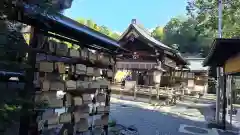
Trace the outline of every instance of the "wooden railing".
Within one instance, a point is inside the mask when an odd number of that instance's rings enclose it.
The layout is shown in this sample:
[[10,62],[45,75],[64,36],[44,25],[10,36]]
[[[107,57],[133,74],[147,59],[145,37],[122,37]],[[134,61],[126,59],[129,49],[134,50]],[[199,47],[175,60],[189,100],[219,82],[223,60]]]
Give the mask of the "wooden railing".
[[120,97],[127,96],[133,96],[133,99],[136,100],[138,99],[136,98],[142,98],[149,99],[149,103],[153,102],[152,101],[152,100],[167,101],[164,103],[168,104],[172,102],[171,101],[181,100],[183,94],[182,90],[178,88],[160,87],[150,86],[138,85],[133,89],[121,88],[121,86],[119,85],[115,85],[115,89],[113,86],[112,89],[112,93],[120,95]]

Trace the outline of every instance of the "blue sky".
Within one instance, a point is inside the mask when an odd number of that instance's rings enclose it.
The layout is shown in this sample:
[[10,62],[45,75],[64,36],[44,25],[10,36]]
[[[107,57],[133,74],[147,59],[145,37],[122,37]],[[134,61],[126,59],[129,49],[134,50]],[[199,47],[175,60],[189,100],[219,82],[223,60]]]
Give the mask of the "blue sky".
[[137,22],[141,23],[145,28],[150,29],[155,27],[159,25],[163,26],[173,17],[186,14],[185,8],[188,0],[74,0],[71,8],[65,11],[65,15],[69,17],[74,19],[79,18],[91,19],[92,20],[99,25],[104,25],[114,31],[123,32],[127,27],[133,18],[137,19]]

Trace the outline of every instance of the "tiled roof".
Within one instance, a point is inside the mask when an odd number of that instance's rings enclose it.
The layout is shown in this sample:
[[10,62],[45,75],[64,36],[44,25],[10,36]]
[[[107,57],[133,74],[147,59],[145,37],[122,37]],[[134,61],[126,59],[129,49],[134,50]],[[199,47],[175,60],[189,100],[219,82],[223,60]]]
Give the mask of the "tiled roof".
[[163,49],[173,50],[173,49],[166,45],[157,40],[150,35],[143,29],[136,24],[132,24],[132,25],[139,33],[150,41],[154,43],[153,44],[158,46],[159,47]]
[[[39,28],[48,32],[52,32],[71,39],[91,45],[95,44],[100,47],[105,48],[106,48],[112,51],[121,50],[128,51],[123,48],[120,47],[116,40],[113,39],[103,34],[92,29],[73,20],[59,13],[45,13],[44,10],[34,5],[29,5],[25,3],[20,4],[19,2],[18,6],[24,11],[24,15],[22,20],[20,20],[21,22],[26,24],[29,25],[35,26]],[[25,29],[21,31],[27,31],[27,29]]]
[[240,39],[231,38],[233,39],[227,38],[216,38],[213,42],[210,50],[208,55],[205,59],[203,63],[204,66],[220,66],[224,65],[225,62],[231,57],[238,54],[240,52],[240,48],[239,43],[240,45]]

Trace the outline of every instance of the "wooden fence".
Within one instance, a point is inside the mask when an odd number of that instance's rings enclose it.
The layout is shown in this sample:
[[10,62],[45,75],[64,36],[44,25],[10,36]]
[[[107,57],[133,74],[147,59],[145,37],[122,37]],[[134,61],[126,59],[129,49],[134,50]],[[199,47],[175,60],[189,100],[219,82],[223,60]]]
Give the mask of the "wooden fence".
[[181,89],[177,88],[162,87],[148,86],[137,85],[134,89],[123,88],[122,89],[120,85],[113,85],[111,89],[112,89],[112,94],[117,94],[121,96],[119,97],[128,96],[133,96],[133,99],[136,100],[138,99],[136,98],[142,98],[149,99],[149,103],[153,102],[152,101],[152,100],[167,101],[164,103],[168,104],[172,102],[176,102],[176,100],[181,100],[183,93]]

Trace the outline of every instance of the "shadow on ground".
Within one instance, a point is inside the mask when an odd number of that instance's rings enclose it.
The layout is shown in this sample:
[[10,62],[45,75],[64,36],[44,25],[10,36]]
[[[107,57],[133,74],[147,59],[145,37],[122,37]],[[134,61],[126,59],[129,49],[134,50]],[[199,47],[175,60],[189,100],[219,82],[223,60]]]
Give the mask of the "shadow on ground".
[[[190,125],[202,128],[209,129],[216,128],[216,126],[211,124],[208,124],[208,121],[202,121],[194,119],[194,120],[184,117],[170,113],[166,113],[144,108],[141,107],[137,105],[132,104],[128,105],[125,103],[120,103],[112,103],[111,108],[111,117],[112,119],[116,119],[118,123],[128,126],[133,125],[137,127],[141,135],[145,135],[147,134],[151,135],[155,135],[157,131],[160,135],[189,135],[191,134],[180,133],[179,130],[180,126],[184,124],[186,125]],[[191,108],[198,109],[201,114],[203,115],[206,120],[210,118],[209,114],[214,104],[214,100],[201,100],[201,99],[196,102],[191,102],[194,104],[179,104],[177,105],[188,107],[186,108]],[[218,135],[236,135],[236,133],[222,131],[218,131]],[[231,130],[238,131],[237,127],[232,127]],[[141,103],[144,101],[138,101],[135,103]],[[133,98],[129,100],[133,101]],[[195,129],[197,133],[197,131],[199,129]]]
[[[120,104],[122,103],[115,103],[111,105],[111,119],[116,119],[117,123],[122,124],[126,126],[134,125],[138,130],[140,133],[140,135],[191,135],[189,134],[179,132],[179,127],[184,124],[199,127],[192,130],[195,130],[192,132],[197,132],[201,130],[199,128],[208,129],[207,128],[207,124],[203,122],[190,120],[179,116],[177,115],[169,114],[157,111],[155,111],[138,107],[134,106],[136,107]],[[226,134],[221,134],[224,135]]]
[[[196,99],[186,99],[187,101],[191,101],[195,103],[195,105],[189,106],[187,107],[190,108],[198,109],[200,113],[204,116],[205,120],[208,121],[208,128],[217,128],[222,129],[223,127],[223,125],[216,124],[215,119],[214,121],[215,113],[215,104],[216,104],[215,100],[207,99],[198,99],[194,98]],[[229,130],[237,131],[240,130],[236,127],[232,125],[227,121],[226,122],[226,129]],[[201,105],[198,105],[199,104]]]

